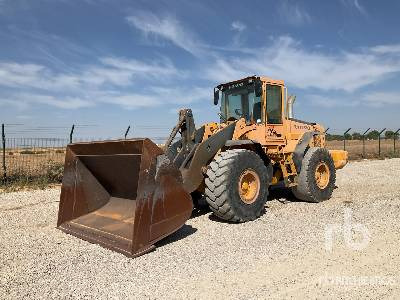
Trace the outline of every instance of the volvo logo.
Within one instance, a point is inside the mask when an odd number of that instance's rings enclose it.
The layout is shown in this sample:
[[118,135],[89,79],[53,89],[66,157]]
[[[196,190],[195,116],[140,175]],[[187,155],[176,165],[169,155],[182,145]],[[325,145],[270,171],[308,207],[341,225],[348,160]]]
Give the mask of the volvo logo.
[[243,87],[244,85],[244,83],[242,82],[238,83],[236,83],[228,86],[228,89],[232,89],[240,87]]

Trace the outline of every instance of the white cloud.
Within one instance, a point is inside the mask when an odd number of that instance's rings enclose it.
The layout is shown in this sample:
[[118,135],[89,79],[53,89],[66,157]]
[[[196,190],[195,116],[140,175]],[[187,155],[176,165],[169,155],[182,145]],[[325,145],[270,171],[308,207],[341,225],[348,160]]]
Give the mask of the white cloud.
[[136,79],[158,78],[162,76],[164,81],[168,81],[172,77],[174,78],[183,76],[183,72],[178,71],[170,61],[166,59],[160,62],[156,61],[149,63],[132,59],[119,58],[115,57],[106,57],[100,59],[101,65],[89,67],[80,78],[82,82],[96,85],[109,84],[117,86],[130,86]]
[[59,97],[55,96],[42,94],[37,94],[17,93],[13,95],[13,100],[14,104],[18,106],[23,105],[23,108],[27,108],[30,104],[44,104],[55,107],[65,109],[76,109],[93,106],[94,102],[83,99],[65,96],[64,97],[60,96]]
[[16,97],[10,97],[6,98],[3,96],[4,97],[0,97],[0,107],[14,107],[20,110],[24,110],[28,108],[29,107],[28,103],[25,102],[15,98]]
[[[190,92],[196,92],[196,88],[186,91],[175,91],[171,88],[164,88],[169,85],[172,79],[182,79],[185,75],[174,66],[171,61],[167,59],[155,60],[149,63],[132,59],[113,57],[99,58],[99,64],[84,66],[72,73],[66,72],[56,72],[48,67],[36,64],[24,64],[12,62],[0,62],[0,86],[5,87],[1,91],[0,104],[16,106],[21,109],[25,109],[33,104],[44,104],[63,109],[72,109],[92,106],[101,103],[112,103],[130,109],[153,106],[159,106],[168,103],[189,103],[194,96]],[[161,77],[162,81],[157,80],[157,84],[161,90],[157,91],[153,90],[155,80]],[[145,91],[147,85],[151,88]],[[150,85],[143,84],[150,81]]]
[[32,64],[20,64],[12,62],[6,62],[4,63],[0,63],[0,84],[2,85],[9,86],[28,85],[37,78],[40,73],[44,70],[43,66]]
[[381,45],[375,46],[371,48],[371,51],[380,54],[400,54],[400,44],[393,44],[389,45]]
[[178,21],[178,20],[170,16],[160,17],[148,12],[138,12],[137,14],[129,16],[126,19],[128,23],[143,32],[147,37],[151,35],[162,38],[173,43],[175,45],[196,56],[203,54],[202,46],[199,42],[198,38],[190,31],[186,30]]
[[387,105],[399,105],[400,103],[400,92],[371,92],[373,93],[369,93],[362,96],[362,102],[363,102],[367,105],[375,107],[381,107]]
[[339,52],[335,54],[327,54],[319,50],[307,50],[300,43],[289,37],[283,36],[273,41],[270,46],[259,49],[255,49],[247,55],[238,54],[237,56],[223,57],[218,57],[215,62],[205,70],[206,76],[217,81],[228,81],[252,74],[264,75],[279,79],[284,79],[288,85],[303,89],[314,88],[327,91],[332,90],[340,90],[351,92],[384,79],[396,72],[400,72],[400,62],[393,57],[380,55],[368,49],[355,52]]
[[339,97],[335,96],[331,97],[330,96],[316,95],[312,94],[304,97],[304,101],[308,101],[313,105],[326,108],[339,107],[353,107],[359,105],[359,101],[357,101],[351,100],[351,96],[349,100],[348,97]]
[[242,70],[233,64],[235,62],[239,59],[235,58],[227,59],[219,57],[210,65],[205,68],[202,72],[206,78],[210,79],[219,83],[222,83],[238,79],[249,75],[249,73],[246,73],[246,70]]
[[110,90],[87,91],[78,97],[66,96],[57,96],[38,93],[13,93],[7,98],[0,98],[0,106],[14,106],[22,110],[27,110],[32,104],[44,104],[63,109],[78,109],[103,104],[110,104],[119,106],[125,109],[136,109],[150,107],[154,107],[174,105],[186,106],[192,103],[202,100],[209,100],[212,92],[211,88],[189,87],[172,87],[152,86],[151,88],[141,92]]
[[327,108],[338,107],[353,107],[358,106],[379,107],[396,105],[400,105],[400,92],[373,92],[361,94],[347,94],[340,97],[336,96],[332,96],[320,95],[312,94],[305,96],[304,100],[309,102],[314,105]]
[[106,57],[99,60],[106,66],[112,67],[116,69],[125,70],[129,71],[135,74],[146,76],[154,77],[163,76],[175,76],[182,75],[182,72],[177,70],[176,68],[169,59],[165,59],[161,62],[155,61],[151,63],[146,63],[142,61],[132,59],[128,59],[113,57]]
[[[382,45],[375,47],[348,52],[342,51],[335,54],[327,54],[321,49],[308,50],[301,43],[288,36],[282,36],[273,40],[270,45],[259,49],[240,48],[240,34],[245,30],[246,25],[238,21],[232,22],[231,27],[236,33],[233,37],[233,46],[226,48],[220,48],[202,43],[191,31],[187,29],[175,19],[171,17],[160,17],[150,13],[141,13],[127,18],[128,22],[146,34],[152,34],[170,41],[179,47],[209,62],[204,67],[202,73],[204,79],[223,82],[254,74],[265,75],[286,80],[288,85],[304,89],[315,88],[322,90],[341,90],[350,92],[371,84],[376,83],[395,73],[400,71],[400,62],[389,55],[384,58],[381,54],[390,52],[394,53],[398,50],[395,45]],[[311,22],[311,16],[297,4],[283,1],[279,7],[282,14],[287,14],[293,24],[303,24]],[[221,51],[228,51],[231,55],[221,55]],[[208,53],[202,50],[208,48]]]
[[[3,95],[0,99],[0,105],[12,105],[24,110],[33,104],[44,104],[63,109],[74,109],[93,106],[102,103],[107,103],[117,105],[127,109],[133,109],[166,105],[171,104],[180,104],[185,105],[206,97],[211,91],[196,87],[186,88],[170,86],[169,78],[182,78],[183,72],[177,70],[173,64],[167,59],[150,63],[135,60],[113,57],[100,58],[100,65],[85,66],[87,68],[72,74],[64,73],[57,73],[44,66],[33,64],[22,64],[7,62],[0,63],[0,86],[7,87],[2,91]],[[154,85],[154,79],[162,76],[163,80]],[[146,80],[144,82],[152,82],[148,86],[138,79]]]
[[22,120],[27,120],[32,119],[35,117],[31,115],[17,115],[16,118]]
[[278,9],[278,13],[282,20],[284,22],[289,24],[299,26],[297,25],[302,25],[311,23],[312,19],[308,12],[296,2],[285,0],[283,0],[279,2]]
[[77,87],[79,84],[79,79],[76,75],[62,74],[56,74],[46,67],[41,65],[33,64],[26,64],[11,62],[0,62],[0,86],[16,88],[33,88],[50,90],[63,89],[69,89]]
[[239,21],[234,21],[231,25],[232,30],[233,30],[236,32],[234,36],[233,37],[233,46],[236,47],[240,47],[242,43],[241,39],[242,41],[243,32],[246,30],[247,26],[243,23]]
[[76,109],[88,107],[92,106],[95,104],[91,101],[73,97],[58,97],[54,96],[34,95],[25,95],[25,99],[29,102],[37,103],[41,104],[45,104],[59,108],[66,109]]
[[162,87],[158,86],[151,89],[157,99],[163,99],[164,102],[176,104],[187,105],[196,102],[200,100],[207,100],[211,98],[212,92],[212,87],[206,88],[198,87],[194,86],[190,87]]
[[78,59],[83,60],[87,57],[92,58],[99,50],[87,47],[72,41],[68,38],[35,30],[28,30],[22,29],[14,25],[12,26],[3,26],[0,33],[5,39],[11,41],[15,49],[18,49],[18,54],[28,60],[39,61],[50,65],[54,68],[65,71],[71,71],[72,69],[71,63],[72,63]]
[[176,87],[152,86],[145,91],[139,92],[135,92],[107,91],[94,93],[90,96],[95,99],[97,104],[102,103],[117,105],[125,109],[136,109],[150,107],[155,107],[175,105],[179,105],[186,106],[192,103],[202,100],[208,100],[212,92],[211,88],[189,87]]
[[361,5],[358,0],[354,0],[354,5],[359,12],[364,15],[367,15],[367,12],[365,8],[363,8],[365,7]]
[[[343,51],[329,54],[322,48],[309,49],[291,37],[283,36],[270,40],[270,44],[260,48],[247,48],[236,46],[221,48],[204,44],[189,30],[172,17],[159,17],[149,13],[140,13],[127,18],[128,22],[146,35],[152,35],[166,40],[196,56],[196,62],[202,63],[200,68],[191,73],[178,70],[172,62],[166,58],[150,61],[144,61],[111,56],[100,57],[97,64],[81,66],[71,70],[56,71],[43,65],[9,62],[0,62],[0,86],[3,86],[1,105],[18,105],[23,108],[35,102],[65,109],[87,107],[101,103],[115,104],[127,109],[135,109],[146,107],[185,105],[202,100],[209,100],[212,94],[210,83],[224,82],[255,74],[264,75],[279,79],[284,79],[289,88],[294,87],[305,90],[310,89],[315,90],[309,98],[315,104],[330,107],[337,105],[356,105],[357,101],[341,102],[339,98],[329,98],[317,95],[324,92],[341,91],[348,96],[366,86],[377,83],[400,71],[400,62],[397,56],[400,52],[400,45],[382,45],[350,51]],[[372,106],[393,103],[397,103],[393,94],[381,101],[381,94],[363,95],[364,104]],[[246,28],[246,24],[236,21],[230,25],[235,35],[241,34]],[[192,81],[173,83],[172,79],[188,79]],[[208,88],[199,87],[191,82],[200,81],[202,86],[210,84]],[[13,99],[13,103],[7,102],[3,99]]]
[[233,30],[240,32],[244,31],[247,27],[245,24],[239,21],[235,21],[233,22],[232,22],[231,26]]
[[132,84],[134,80],[145,78],[156,78],[163,75],[163,81],[168,81],[172,77],[176,77],[183,76],[183,73],[178,71],[170,61],[165,59],[160,62],[147,63],[131,59],[112,57],[100,58],[100,64],[87,66],[83,67],[82,70],[76,70],[72,73],[58,73],[44,66],[35,64],[25,64],[10,62],[0,62],[0,86],[19,88],[30,88],[41,89],[51,91],[78,91],[98,88],[102,85],[109,84],[116,86],[128,86]]
[[346,7],[354,8],[357,12],[365,16],[369,15],[368,14],[367,11],[363,5],[358,1],[360,0],[341,0],[342,4]]
[[149,94],[125,93],[120,94],[106,94],[101,97],[97,98],[97,101],[111,104],[120,106],[126,109],[137,109],[141,108],[159,106],[162,104],[161,99]]

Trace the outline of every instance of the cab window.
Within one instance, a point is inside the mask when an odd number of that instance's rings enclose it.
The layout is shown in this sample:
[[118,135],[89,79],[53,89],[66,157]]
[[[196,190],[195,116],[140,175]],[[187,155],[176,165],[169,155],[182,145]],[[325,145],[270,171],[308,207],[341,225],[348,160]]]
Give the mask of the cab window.
[[221,113],[224,120],[231,121],[238,120],[243,117],[247,122],[256,123],[262,123],[262,112],[261,93],[256,93],[254,84],[250,84],[246,86],[242,86],[238,88],[227,89],[223,91],[222,95],[221,108]]
[[267,85],[266,88],[267,95],[266,96],[267,123],[270,124],[281,124],[282,122],[282,105],[281,88],[280,86],[272,85]]

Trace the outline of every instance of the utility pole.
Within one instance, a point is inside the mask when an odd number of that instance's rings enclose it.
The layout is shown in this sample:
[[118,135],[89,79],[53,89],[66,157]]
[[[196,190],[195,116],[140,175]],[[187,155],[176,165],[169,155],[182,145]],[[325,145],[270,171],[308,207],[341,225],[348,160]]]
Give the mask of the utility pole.
[[385,128],[379,132],[378,141],[378,155],[380,158],[381,154],[381,134],[387,129]]
[[346,135],[351,129],[352,128],[348,128],[343,135],[344,139],[344,150],[346,150]]
[[125,133],[124,138],[126,139],[128,134],[131,127],[130,125],[129,125]]
[[69,138],[69,142],[72,143],[73,139],[73,134],[74,132],[75,126],[73,123],[70,133]]
[[5,153],[6,155],[6,149],[5,130],[5,124],[2,124],[1,128],[2,128],[1,132],[2,140],[2,155],[3,173],[3,179],[5,183],[7,176],[6,158]]
[[396,154],[396,139],[397,135],[400,130],[399,128],[394,134],[393,139],[394,153],[395,156]]
[[365,158],[365,137],[366,133],[372,128],[368,128],[363,134],[362,136],[364,137],[362,139],[363,143],[363,158]]

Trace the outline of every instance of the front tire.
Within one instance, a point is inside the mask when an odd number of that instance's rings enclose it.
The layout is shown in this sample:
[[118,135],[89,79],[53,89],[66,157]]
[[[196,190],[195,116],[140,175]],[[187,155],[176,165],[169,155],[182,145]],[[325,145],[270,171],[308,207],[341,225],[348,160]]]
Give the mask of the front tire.
[[292,188],[293,195],[298,199],[309,202],[321,202],[329,199],[331,196],[335,186],[336,175],[336,171],[332,157],[325,148],[311,147],[306,153],[303,159],[301,170],[298,176],[298,185]]
[[214,214],[221,219],[233,222],[244,222],[253,220],[259,217],[263,211],[267,198],[269,181],[267,169],[262,159],[253,151],[242,149],[233,149],[222,152],[210,163],[205,181],[206,186],[205,191],[206,200]]

